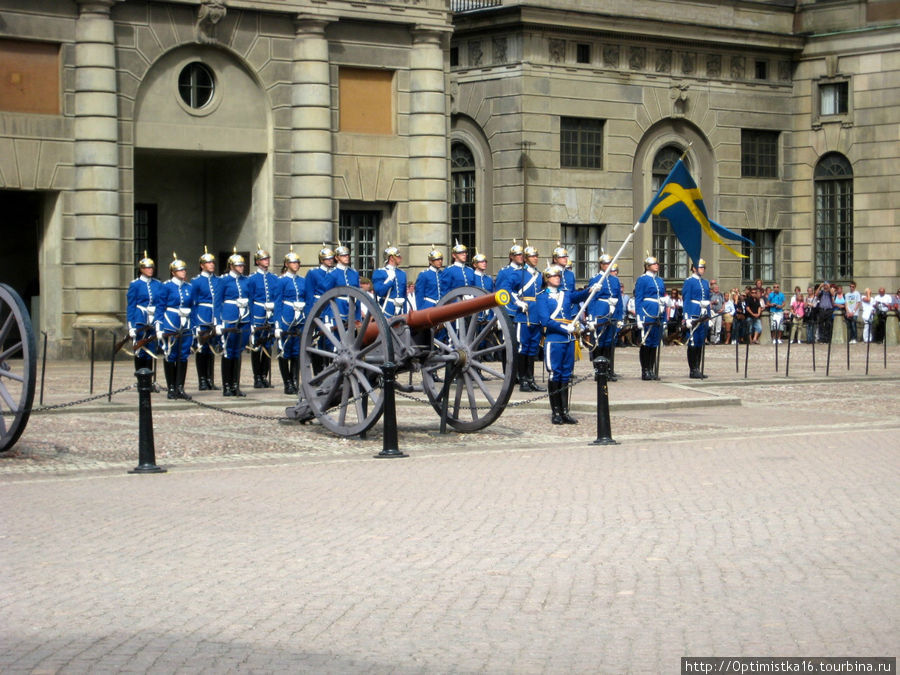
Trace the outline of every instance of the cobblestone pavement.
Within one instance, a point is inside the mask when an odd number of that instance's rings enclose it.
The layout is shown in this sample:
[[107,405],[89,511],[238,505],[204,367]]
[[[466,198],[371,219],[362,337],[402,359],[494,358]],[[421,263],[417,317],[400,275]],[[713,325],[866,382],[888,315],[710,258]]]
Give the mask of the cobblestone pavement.
[[[128,476],[137,459],[135,393],[57,413],[35,413],[18,445],[0,458],[0,563],[5,574],[0,599],[0,672],[239,672],[560,673],[677,672],[683,655],[898,655],[898,446],[900,381],[896,347],[865,376],[858,360],[814,377],[792,353],[791,379],[775,373],[772,346],[751,348],[749,378],[735,372],[733,348],[707,350],[708,381],[688,381],[682,351],[664,351],[661,383],[636,381],[636,350],[619,350],[616,366],[627,378],[609,385],[615,446],[594,446],[594,382],[578,384],[573,405],[582,424],[553,428],[543,400],[510,409],[483,433],[439,435],[437,414],[410,401],[399,406],[400,446],[411,458],[388,461],[371,459],[381,448],[380,424],[367,441],[335,438],[316,425],[281,425],[274,419],[241,418],[153,396],[157,458],[168,474]],[[84,363],[48,364],[47,404],[85,394]],[[271,389],[229,409],[276,418],[290,400]],[[221,405],[222,397],[205,393],[200,399]],[[591,375],[583,361],[576,374]]]

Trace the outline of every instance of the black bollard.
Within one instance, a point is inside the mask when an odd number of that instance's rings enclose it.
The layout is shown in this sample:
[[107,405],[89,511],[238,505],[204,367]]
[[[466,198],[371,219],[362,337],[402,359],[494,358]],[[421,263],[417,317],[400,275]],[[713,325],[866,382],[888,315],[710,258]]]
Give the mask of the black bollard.
[[597,388],[597,438],[591,445],[613,445],[618,443],[611,438],[611,428],[609,408],[608,385],[609,361],[602,355],[593,360]]
[[384,401],[383,418],[384,422],[383,449],[375,458],[392,458],[409,457],[398,449],[398,439],[396,417],[395,394],[394,388],[397,366],[391,362],[387,362],[382,365]]
[[735,348],[735,359],[736,373],[740,373],[739,358],[739,351],[740,339],[738,338],[734,340]]
[[748,336],[748,339],[745,348],[744,371],[744,379],[747,379],[748,373],[748,367],[749,351],[750,341]]
[[89,392],[92,396],[94,392],[94,377],[95,355],[95,329],[90,327],[90,377]]
[[115,348],[117,341],[117,336],[115,332],[112,332],[112,342],[110,366],[108,390],[107,398],[108,404],[111,400],[113,386],[114,370],[116,353]]
[[[789,372],[790,356],[792,340],[789,339],[786,357],[785,370],[785,377],[789,377]],[[798,334],[799,337],[799,331]]]
[[152,376],[152,371],[146,368],[142,368],[135,373],[138,381],[139,407],[139,465],[128,472],[137,474],[150,473],[163,473],[167,470],[156,465],[152,415],[150,395],[153,389]]
[[830,365],[831,349],[832,343],[830,339],[829,340],[827,348],[826,361],[826,378],[830,373]]
[[43,347],[41,371],[41,388],[39,400],[39,405],[43,406],[44,394],[44,389],[46,365],[47,344],[48,336],[47,331],[41,331],[43,335]]

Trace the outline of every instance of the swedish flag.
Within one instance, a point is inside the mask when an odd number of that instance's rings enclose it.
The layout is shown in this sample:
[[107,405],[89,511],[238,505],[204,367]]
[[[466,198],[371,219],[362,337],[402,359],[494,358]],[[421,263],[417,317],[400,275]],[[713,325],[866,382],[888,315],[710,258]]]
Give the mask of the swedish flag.
[[676,236],[695,265],[700,258],[701,250],[701,231],[705,231],[712,240],[721,245],[737,257],[747,258],[743,254],[726,244],[723,238],[738,242],[746,242],[753,246],[752,241],[728,229],[709,219],[700,190],[680,158],[639,220],[642,224],[653,215],[659,215],[669,220]]

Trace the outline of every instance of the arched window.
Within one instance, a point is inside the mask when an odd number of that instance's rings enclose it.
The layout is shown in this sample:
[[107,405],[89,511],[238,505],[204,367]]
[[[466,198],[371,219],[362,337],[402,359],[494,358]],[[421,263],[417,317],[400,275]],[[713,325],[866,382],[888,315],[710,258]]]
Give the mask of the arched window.
[[[654,214],[652,218],[652,244],[653,248],[651,252],[659,261],[659,274],[662,279],[670,281],[685,279],[689,274],[688,256],[679,243],[668,219]],[[682,154],[683,150],[673,146],[668,146],[661,149],[656,155],[653,162],[652,173],[651,194],[655,195]]]
[[476,194],[476,177],[474,156],[469,148],[462,143],[454,142],[451,147],[451,247],[457,240],[472,250],[476,245],[476,215],[477,211]]
[[818,280],[847,280],[853,276],[853,172],[849,161],[840,154],[831,153],[824,156],[817,165],[814,172],[815,192],[815,275]]

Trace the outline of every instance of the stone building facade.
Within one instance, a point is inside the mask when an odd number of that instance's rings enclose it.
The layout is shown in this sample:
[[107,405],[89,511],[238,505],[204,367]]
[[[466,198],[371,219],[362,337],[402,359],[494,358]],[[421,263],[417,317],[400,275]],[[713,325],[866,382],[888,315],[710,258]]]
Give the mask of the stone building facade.
[[[504,264],[511,239],[528,240],[546,253],[560,240],[573,251],[579,278],[590,277],[601,248],[616,252],[670,166],[683,153],[713,219],[754,239],[745,262],[704,241],[703,255],[725,289],[756,278],[804,287],[812,281],[856,279],[861,287],[900,284],[900,186],[895,176],[900,154],[900,3],[895,0],[697,0],[525,3],[514,0],[380,0],[366,3],[334,0],[0,0],[0,277],[26,295],[55,355],[83,354],[88,329],[118,329],[124,314],[124,290],[144,249],[156,256],[163,279],[173,252],[192,261],[207,247],[222,260],[234,249],[249,254],[260,243],[279,259],[292,245],[309,267],[322,243],[349,242],[363,271],[372,270],[387,242],[399,245],[414,276],[432,244],[445,247],[457,239],[490,254],[493,272]],[[647,250],[662,258],[667,282],[681,282],[687,264],[663,218],[639,227],[621,259],[622,279],[629,289]]]

